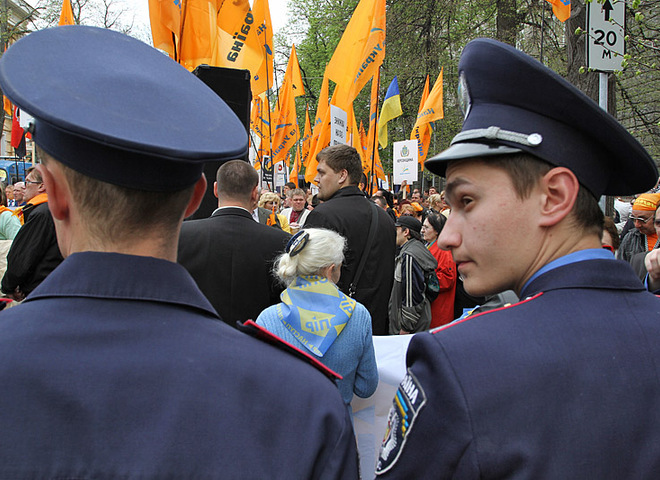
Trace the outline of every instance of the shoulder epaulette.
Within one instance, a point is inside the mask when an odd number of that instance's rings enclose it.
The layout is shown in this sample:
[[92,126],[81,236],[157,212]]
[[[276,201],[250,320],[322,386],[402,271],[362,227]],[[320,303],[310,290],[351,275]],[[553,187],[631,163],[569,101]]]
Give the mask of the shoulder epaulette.
[[238,329],[242,332],[274,346],[279,349],[284,351],[298,358],[311,365],[318,370],[334,383],[335,380],[343,379],[343,377],[326,366],[315,358],[282,339],[253,321],[249,320],[244,323],[237,322]]

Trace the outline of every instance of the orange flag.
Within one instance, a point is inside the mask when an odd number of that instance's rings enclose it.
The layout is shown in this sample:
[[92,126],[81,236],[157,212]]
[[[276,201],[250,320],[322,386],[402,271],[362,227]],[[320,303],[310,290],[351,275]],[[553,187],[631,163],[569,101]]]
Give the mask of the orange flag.
[[178,62],[191,71],[201,64],[214,65],[214,58],[218,39],[217,31],[218,3],[222,3],[222,0],[186,0],[183,4],[181,33],[178,48]]
[[169,0],[149,0],[149,11],[151,28],[154,47],[167,53],[170,57],[176,61],[178,60],[177,44],[180,33],[182,13],[181,6],[181,1]]
[[301,150],[300,146],[297,147],[292,169],[289,177],[289,181],[293,182],[298,188],[298,177],[302,163],[301,158]]
[[571,14],[571,0],[546,0],[552,4],[553,13],[561,22],[565,22],[569,18]]
[[364,86],[379,68],[383,61],[385,54],[385,39],[386,17],[385,0],[360,0],[338,45],[325,71],[327,77],[337,83],[338,91],[335,105],[348,112],[349,104],[353,101]]
[[367,135],[362,121],[360,121],[359,132],[359,139],[360,137],[359,145],[359,149],[361,149],[362,157],[367,159],[367,165],[363,164],[363,170],[365,174],[368,174],[370,170],[369,158],[367,138]]
[[293,85],[294,81],[294,71],[300,68],[291,64],[298,61],[295,52],[295,47],[292,47],[292,51],[282,85],[279,92],[278,100],[279,108],[276,117],[275,130],[273,136],[272,148],[273,164],[284,161],[288,152],[299,139],[299,132],[297,120],[295,101],[295,94]]
[[361,142],[359,128],[355,116],[353,105],[351,105],[347,113],[347,124],[348,144],[354,147],[357,151],[361,159],[362,169],[365,174],[367,173],[366,167],[368,163],[368,156],[363,154],[364,152],[361,147]]
[[61,13],[58,25],[75,25],[75,20],[73,14],[71,5],[70,0],[63,0],[62,6]]
[[302,166],[307,167],[309,162],[310,156],[310,150],[312,133],[309,114],[308,108],[306,108],[305,119],[304,132],[302,142]]
[[294,43],[292,46],[291,54],[287,66],[285,77],[289,77],[291,79],[293,92],[295,97],[301,96],[305,94],[299,63]]
[[412,131],[414,133],[418,127],[420,127],[425,124],[444,118],[443,101],[443,68],[441,71],[431,91],[421,107],[417,116],[417,119]]
[[260,139],[257,154],[257,160],[255,163],[255,168],[260,168],[262,160],[265,156],[270,156],[270,113],[268,104],[262,96],[256,96],[253,100],[253,107],[251,118],[251,127],[255,134]]
[[247,0],[231,0],[223,3],[218,14],[217,22],[218,28],[218,40],[214,59],[215,65],[229,68],[248,69],[251,75],[251,88],[253,97],[263,93],[273,84],[272,35],[272,30],[270,22],[270,14],[267,0],[255,0],[253,9]]
[[[310,152],[310,159],[308,167],[305,174],[305,180],[312,183],[317,173],[318,161],[316,157],[321,150],[329,145],[331,137],[331,110],[328,105],[326,105],[323,119],[319,124],[315,125],[314,130],[318,127],[318,135],[315,142],[313,140],[313,146]],[[335,89],[330,104],[337,105],[335,104],[337,89]],[[321,108],[321,103],[318,104],[317,111]]]
[[[322,129],[323,121],[325,118],[326,110],[329,110],[328,102],[329,96],[329,83],[327,77],[324,76],[317,106],[310,144],[309,157],[306,166],[307,168],[315,160],[312,155],[316,148],[316,145]],[[306,181],[310,181],[306,179]]]
[[376,145],[378,114],[378,92],[380,72],[372,79],[370,109],[370,118],[369,129],[367,137],[367,142],[369,170],[380,178],[384,180],[385,177],[380,160],[378,149]]
[[[416,123],[411,133],[410,140],[418,140],[418,155],[419,163],[423,165],[424,162],[427,155],[431,137],[432,129],[430,123],[426,123],[420,124]],[[429,95],[429,90],[430,86],[429,81],[429,76],[427,75],[418,111],[418,115],[423,112],[425,103]]]

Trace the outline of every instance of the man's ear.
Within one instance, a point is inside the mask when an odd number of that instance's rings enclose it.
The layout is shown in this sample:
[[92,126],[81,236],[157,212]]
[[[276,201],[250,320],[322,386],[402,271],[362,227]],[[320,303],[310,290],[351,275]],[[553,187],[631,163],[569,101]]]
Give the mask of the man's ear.
[[339,184],[344,185],[342,184],[347,183],[348,179],[348,172],[346,169],[342,169],[339,173]]
[[558,223],[570,214],[575,204],[580,186],[576,176],[572,171],[564,167],[555,167],[543,176],[540,182],[541,193],[540,218],[540,226],[552,226]]
[[61,169],[56,166],[56,164],[52,163],[47,166],[43,164],[37,164],[35,167],[39,172],[43,180],[44,189],[48,196],[48,206],[54,219],[59,220],[65,220],[69,217],[71,201],[71,194],[68,183]]
[[184,218],[186,218],[194,213],[199,207],[203,199],[204,195],[206,191],[207,183],[206,178],[204,174],[202,174],[196,183],[194,187],[193,193],[184,214]]
[[215,197],[218,198],[217,183],[218,182],[214,182],[213,187],[213,192]]

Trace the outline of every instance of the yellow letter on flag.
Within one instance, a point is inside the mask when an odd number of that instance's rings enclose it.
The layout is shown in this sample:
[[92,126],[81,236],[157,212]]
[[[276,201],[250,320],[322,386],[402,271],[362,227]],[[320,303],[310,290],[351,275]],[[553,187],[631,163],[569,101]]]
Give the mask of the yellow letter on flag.
[[62,6],[61,13],[58,25],[74,25],[75,23],[71,5],[70,0],[63,0]]

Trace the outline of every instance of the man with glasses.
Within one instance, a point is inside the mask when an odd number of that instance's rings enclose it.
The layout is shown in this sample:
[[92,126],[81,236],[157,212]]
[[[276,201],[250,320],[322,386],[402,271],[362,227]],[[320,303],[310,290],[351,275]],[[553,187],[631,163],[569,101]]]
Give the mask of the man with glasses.
[[52,216],[48,207],[48,198],[41,174],[38,170],[33,167],[28,169],[25,181],[25,197],[26,205],[16,212],[24,225],[20,229],[13,242],[7,257],[7,269],[1,283],[2,292],[17,301],[21,301],[43,281],[63,260],[58,247],[55,228]]
[[628,220],[633,220],[635,228],[630,230],[624,237],[617,253],[617,258],[630,262],[635,254],[650,251],[657,245],[658,235],[653,225],[654,213],[660,203],[660,194],[642,194],[634,202],[632,208],[632,213]]

